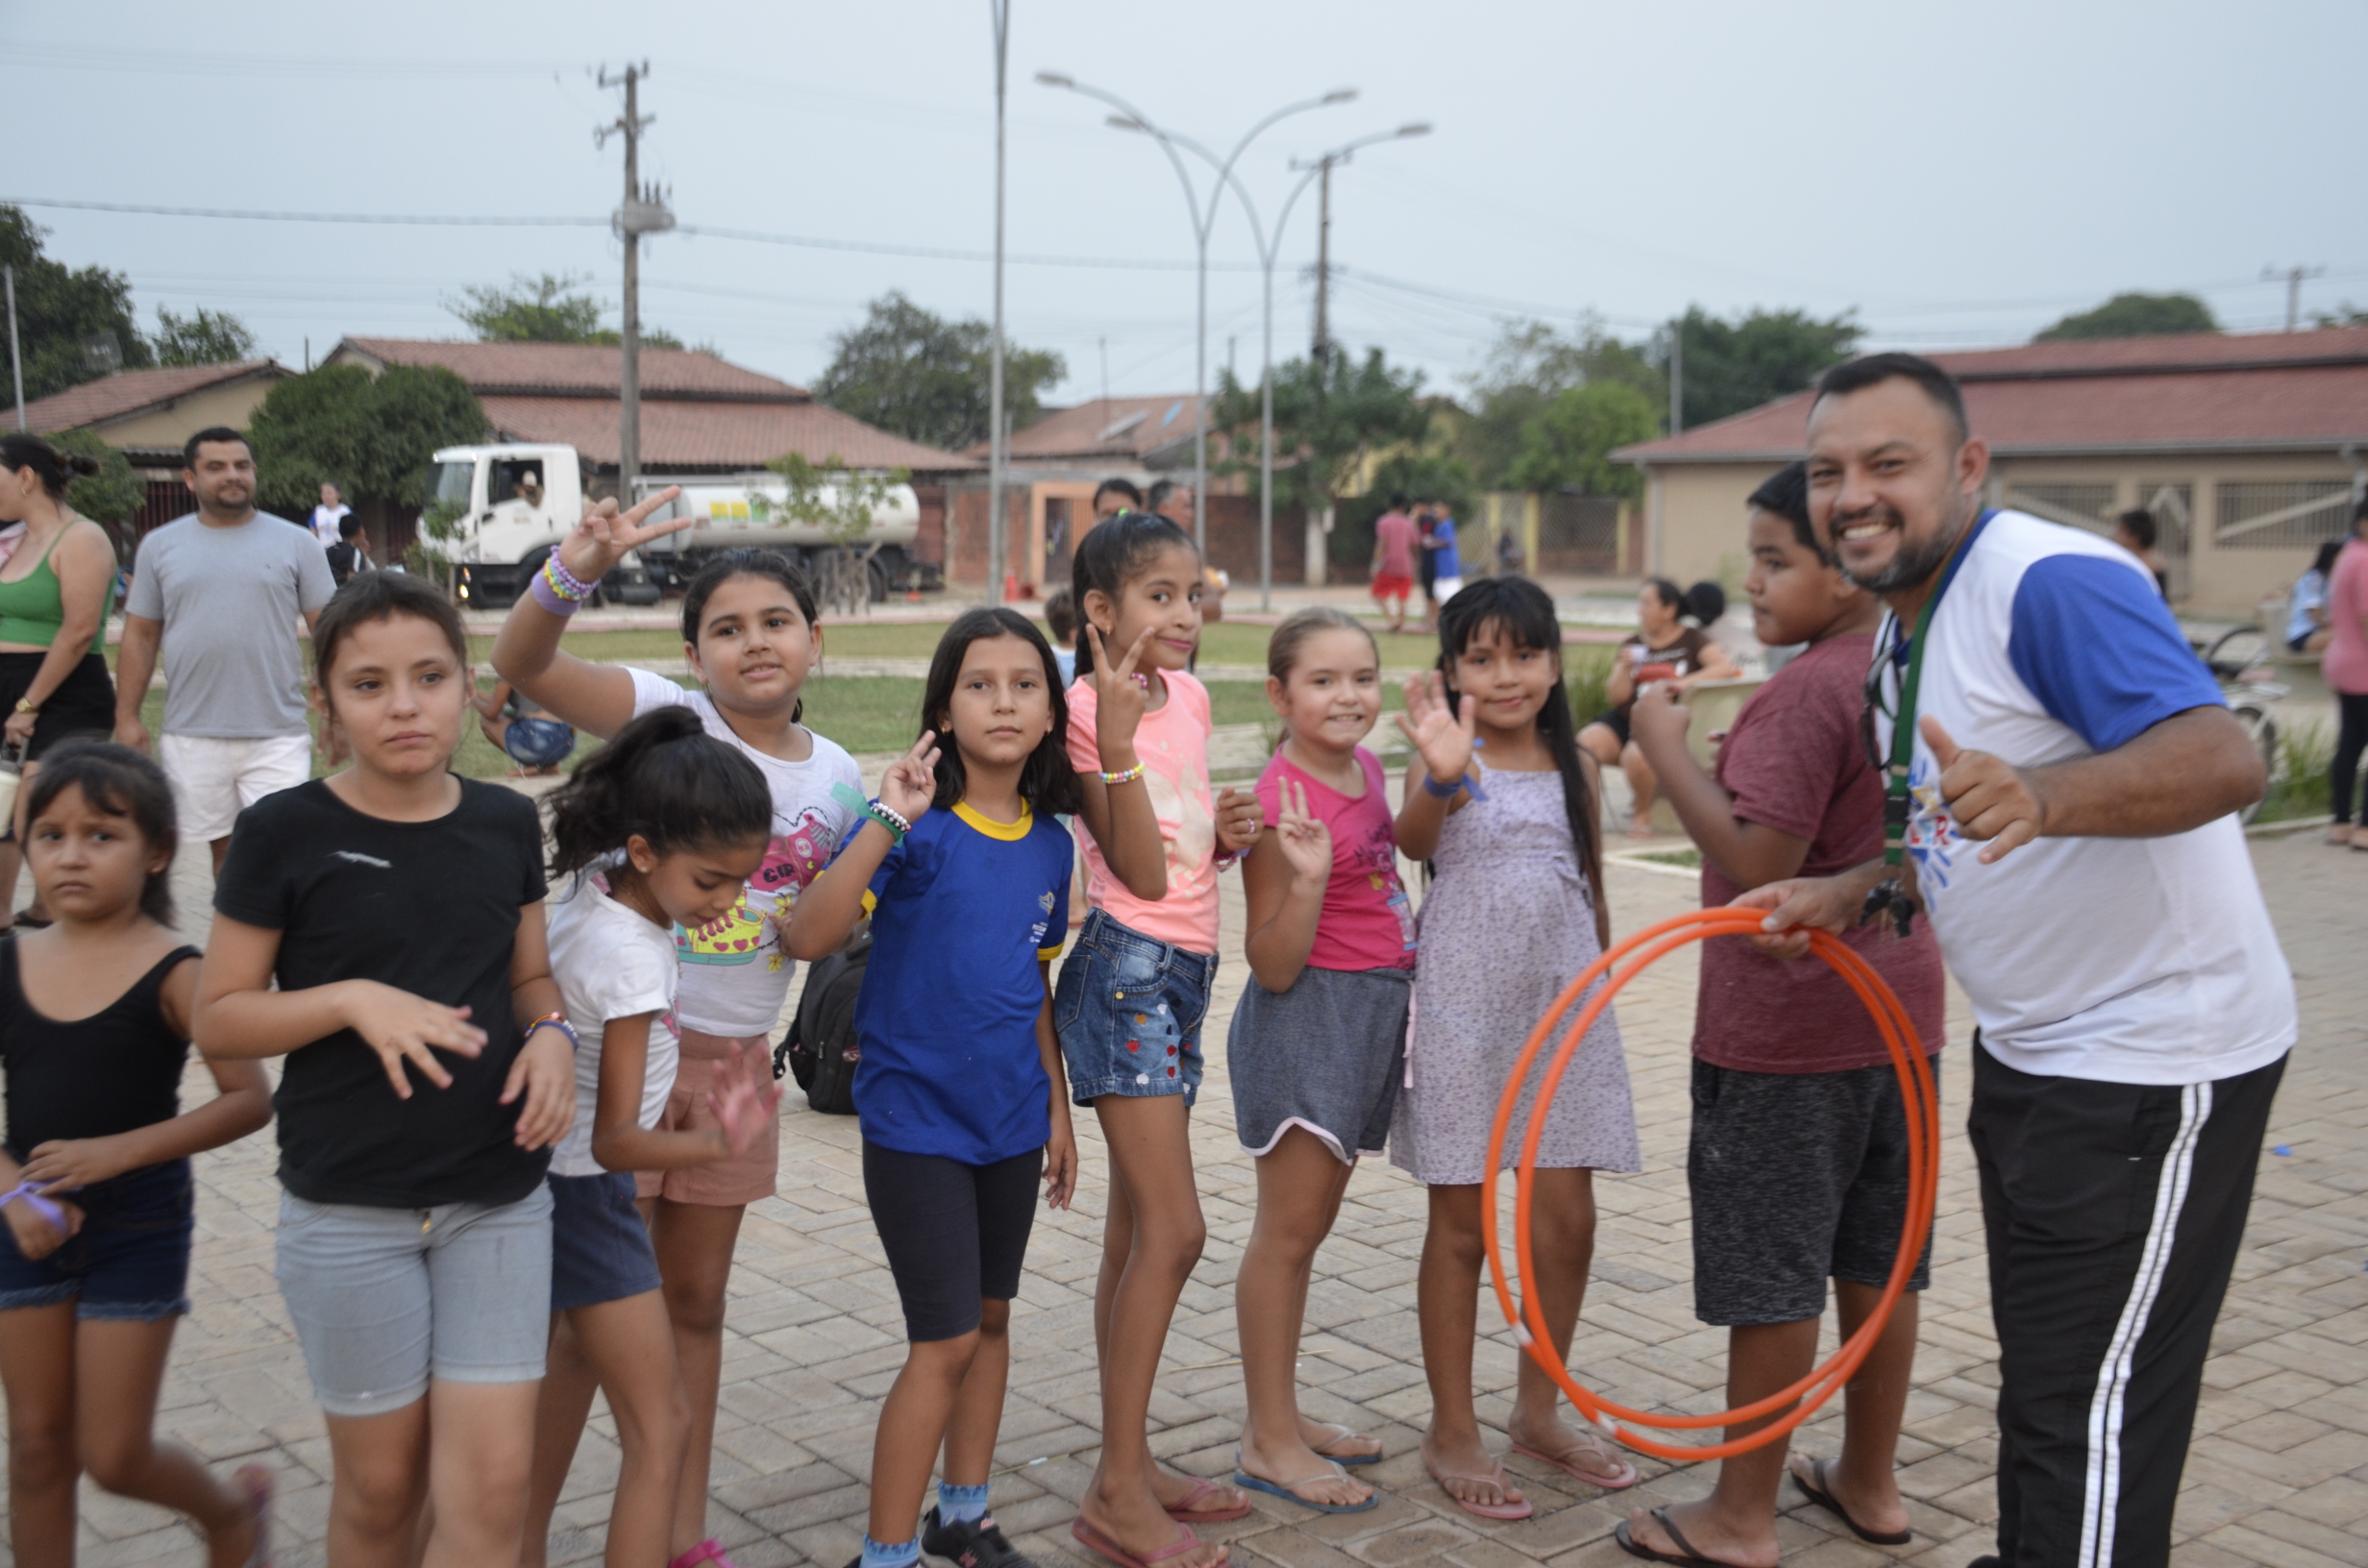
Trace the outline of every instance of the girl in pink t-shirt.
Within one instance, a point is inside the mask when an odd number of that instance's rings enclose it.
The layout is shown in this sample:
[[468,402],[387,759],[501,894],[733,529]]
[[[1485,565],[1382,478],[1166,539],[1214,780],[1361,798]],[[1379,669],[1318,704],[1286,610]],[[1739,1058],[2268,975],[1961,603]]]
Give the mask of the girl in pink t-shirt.
[[1341,1467],[1379,1461],[1377,1439],[1303,1418],[1297,1409],[1295,1368],[1314,1255],[1331,1229],[1358,1155],[1385,1148],[1401,1072],[1416,955],[1415,921],[1397,871],[1394,823],[1380,763],[1362,744],[1381,711],[1380,661],[1372,635],[1343,612],[1319,606],[1292,614],[1270,640],[1268,695],[1287,732],[1256,787],[1263,810],[1276,824],[1246,860],[1246,954],[1255,977],[1238,1004],[1228,1039],[1228,1064],[1240,1139],[1257,1159],[1258,1195],[1255,1227],[1237,1274],[1237,1316],[1248,1401],[1234,1482],[1325,1512],[1364,1511],[1379,1495]]
[[1217,959],[1219,870],[1257,842],[1264,823],[1256,797],[1228,788],[1212,800],[1207,767],[1210,714],[1207,692],[1185,669],[1200,638],[1201,563],[1189,536],[1164,517],[1123,511],[1088,530],[1075,551],[1074,598],[1083,618],[1075,681],[1067,694],[1069,755],[1079,775],[1090,911],[1055,984],[1054,1017],[1073,1104],[1093,1106],[1110,1154],[1111,1188],[1094,1319],[1103,1392],[1101,1457],[1072,1531],[1082,1544],[1117,1561],[1159,1561],[1166,1568],[1214,1568],[1227,1557],[1221,1545],[1198,1543],[1190,1525],[1244,1517],[1249,1504],[1230,1489],[1160,1471],[1148,1453],[1147,1408],[1171,1319],[1206,1237],[1190,1153],[1188,1114],[1202,1076],[1200,1041]]

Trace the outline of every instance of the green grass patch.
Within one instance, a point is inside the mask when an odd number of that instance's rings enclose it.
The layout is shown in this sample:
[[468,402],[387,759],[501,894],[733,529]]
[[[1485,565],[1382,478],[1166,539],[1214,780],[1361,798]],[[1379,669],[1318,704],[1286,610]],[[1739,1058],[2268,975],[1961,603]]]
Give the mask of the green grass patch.
[[1702,863],[1701,852],[1695,848],[1637,852],[1631,858],[1689,869],[1699,869]]
[[2323,724],[2315,723],[2280,730],[2277,765],[2256,822],[2269,822],[2328,815],[2331,796],[2333,739]]

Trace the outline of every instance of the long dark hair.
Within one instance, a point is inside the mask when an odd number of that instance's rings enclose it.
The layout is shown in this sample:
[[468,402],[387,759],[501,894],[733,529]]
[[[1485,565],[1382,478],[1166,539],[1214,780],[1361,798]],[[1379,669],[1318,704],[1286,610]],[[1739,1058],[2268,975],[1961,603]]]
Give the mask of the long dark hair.
[[[1126,583],[1141,575],[1157,552],[1173,545],[1197,553],[1191,536],[1178,525],[1158,514],[1127,510],[1091,527],[1078,542],[1073,555],[1073,595],[1082,622],[1089,591],[1100,591],[1115,606]],[[1075,671],[1080,677],[1092,673],[1093,665],[1092,641],[1081,624],[1075,653]]]
[[159,764],[142,752],[103,739],[76,739],[62,743],[47,753],[29,787],[26,821],[33,823],[67,788],[79,788],[86,801],[98,812],[130,819],[150,849],[166,850],[166,868],[147,875],[138,900],[142,913],[162,925],[174,923],[174,905],[170,888],[170,856],[179,844],[176,805],[168,779]]
[[1450,707],[1461,705],[1454,680],[1454,661],[1480,634],[1494,626],[1517,648],[1547,652],[1557,660],[1557,674],[1537,723],[1562,777],[1568,826],[1589,886],[1591,899],[1599,909],[1602,894],[1598,810],[1587,782],[1576,739],[1577,729],[1561,666],[1562,632],[1550,597],[1529,578],[1502,576],[1473,579],[1441,608],[1439,626],[1442,649],[1438,666],[1445,680]]
[[12,471],[31,468],[51,501],[62,501],[73,479],[98,473],[99,461],[85,453],[62,452],[38,435],[12,431],[0,437],[0,466]]
[[[685,590],[682,610],[682,633],[685,643],[697,646],[705,606],[714,590],[732,578],[743,575],[774,579],[788,591],[810,628],[818,622],[818,607],[810,585],[802,570],[781,553],[765,548],[744,547],[717,552],[705,560]],[[802,721],[802,697],[794,702],[791,723]]]
[[1082,791],[1067,751],[1068,711],[1055,655],[1036,625],[1014,609],[998,605],[969,609],[949,625],[934,653],[925,685],[921,731],[937,731],[939,755],[935,768],[936,789],[932,805],[949,810],[964,797],[967,777],[957,743],[940,723],[950,708],[966,651],[976,641],[1011,636],[1029,644],[1041,658],[1052,723],[1048,733],[1027,759],[1018,784],[1022,797],[1036,815],[1073,815],[1082,809]]
[[571,779],[548,797],[555,876],[577,871],[624,847],[637,834],[660,856],[677,850],[750,844],[769,837],[774,815],[770,788],[756,765],[735,748],[707,735],[698,715],[682,704],[669,704],[636,717],[579,766]]
[[1707,627],[1723,616],[1726,606],[1726,592],[1716,581],[1701,580],[1689,589],[1682,589],[1671,579],[1653,577],[1646,583],[1664,604],[1683,617],[1691,617],[1700,626]]

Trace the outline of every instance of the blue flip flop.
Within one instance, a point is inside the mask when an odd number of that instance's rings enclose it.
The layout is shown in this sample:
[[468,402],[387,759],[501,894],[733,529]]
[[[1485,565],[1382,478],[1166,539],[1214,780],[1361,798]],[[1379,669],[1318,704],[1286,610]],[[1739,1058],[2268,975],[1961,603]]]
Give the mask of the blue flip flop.
[[1296,1482],[1279,1483],[1252,1476],[1241,1468],[1240,1454],[1238,1448],[1232,1484],[1281,1498],[1312,1510],[1331,1514],[1361,1513],[1378,1506],[1380,1495],[1378,1489],[1369,1488],[1369,1495],[1364,1502],[1352,1505],[1334,1505],[1317,1502],[1301,1496],[1291,1488],[1320,1480],[1349,1479],[1336,1461],[1326,1461],[1333,1466],[1334,1474],[1330,1476],[1317,1474],[1302,1478]]

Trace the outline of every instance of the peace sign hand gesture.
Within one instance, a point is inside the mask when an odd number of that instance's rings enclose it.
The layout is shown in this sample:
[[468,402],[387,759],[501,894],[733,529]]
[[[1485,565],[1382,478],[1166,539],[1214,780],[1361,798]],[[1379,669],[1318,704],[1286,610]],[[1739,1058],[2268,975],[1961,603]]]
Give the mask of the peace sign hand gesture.
[[1422,759],[1431,779],[1444,789],[1462,781],[1469,771],[1476,743],[1476,701],[1468,693],[1461,698],[1460,710],[1450,708],[1446,698],[1443,675],[1435,671],[1415,675],[1407,682],[1405,710],[1395,721]]
[[615,497],[604,498],[590,505],[569,535],[556,547],[562,566],[580,580],[594,583],[615,568],[628,552],[652,540],[691,527],[694,518],[684,516],[649,526],[647,518],[680,495],[679,487],[669,486],[630,508],[621,510]]
[[1276,841],[1295,881],[1320,886],[1328,884],[1334,866],[1332,840],[1327,823],[1310,809],[1305,785],[1286,778],[1278,790]]
[[890,765],[882,776],[878,799],[881,805],[911,821],[918,820],[933,803],[937,787],[934,768],[941,755],[934,731],[925,731],[909,751]]
[[1112,751],[1131,752],[1136,730],[1148,706],[1147,679],[1137,673],[1140,660],[1156,628],[1147,626],[1122,657],[1113,663],[1099,629],[1089,622],[1083,629],[1092,640],[1097,708],[1097,742],[1103,768],[1114,772],[1133,764],[1114,762]]

